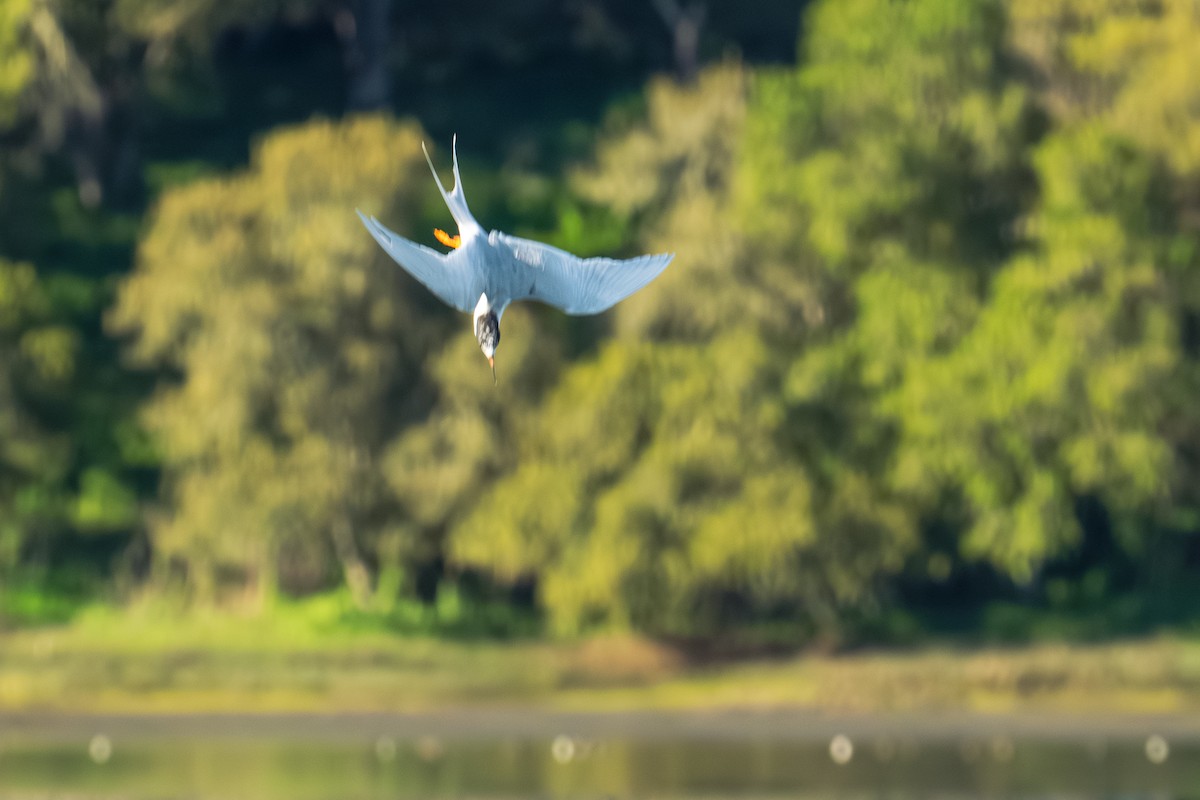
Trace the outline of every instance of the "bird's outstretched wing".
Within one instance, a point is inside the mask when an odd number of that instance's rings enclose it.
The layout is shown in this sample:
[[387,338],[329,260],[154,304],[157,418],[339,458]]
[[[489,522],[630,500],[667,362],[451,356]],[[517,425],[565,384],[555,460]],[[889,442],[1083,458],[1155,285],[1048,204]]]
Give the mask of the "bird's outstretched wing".
[[404,238],[385,227],[373,217],[367,217],[359,210],[358,215],[372,236],[395,261],[445,303],[461,311],[471,312],[480,293],[479,288],[480,282],[463,250],[459,249],[445,255]]
[[673,258],[673,254],[650,255],[624,260],[601,258],[582,259],[552,246],[493,231],[489,236],[498,245],[509,249],[514,259],[526,269],[517,273],[512,300],[530,299],[546,303],[573,315],[595,314],[603,311],[645,286],[662,272]]

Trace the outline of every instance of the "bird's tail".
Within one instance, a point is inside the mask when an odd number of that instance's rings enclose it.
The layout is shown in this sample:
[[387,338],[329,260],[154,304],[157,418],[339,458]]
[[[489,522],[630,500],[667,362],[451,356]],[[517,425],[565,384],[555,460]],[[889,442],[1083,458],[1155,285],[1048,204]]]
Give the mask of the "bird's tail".
[[469,210],[463,191],[456,151],[456,134],[452,141],[452,152],[454,185],[451,191],[447,192],[441,181],[423,142],[423,150],[440,192],[458,227],[461,241],[465,242],[482,232],[482,229]]

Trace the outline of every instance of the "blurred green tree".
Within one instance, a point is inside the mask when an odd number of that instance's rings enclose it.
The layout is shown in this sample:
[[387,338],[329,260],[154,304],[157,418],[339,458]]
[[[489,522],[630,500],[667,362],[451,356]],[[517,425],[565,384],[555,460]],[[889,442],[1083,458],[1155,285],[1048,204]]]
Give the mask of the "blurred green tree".
[[157,0],[11,0],[0,7],[0,20],[6,20],[0,40],[0,121],[32,120],[35,134],[26,144],[39,152],[66,155],[73,168],[80,198],[84,206],[93,209],[115,199],[118,205],[136,206],[141,196],[143,128],[156,103],[168,106],[177,102],[179,84],[194,78],[211,60],[213,45],[221,34],[233,28],[264,29],[284,18],[295,22],[327,14],[345,52],[348,108],[377,109],[387,104],[390,87],[387,53],[390,0],[359,0],[353,3],[322,3],[315,0],[239,0],[182,4]]
[[[496,359],[501,382],[494,386],[474,338],[466,335],[460,324],[448,329],[445,348],[428,350],[418,423],[403,430],[389,446],[380,469],[399,505],[394,522],[400,534],[391,546],[409,548],[392,559],[392,563],[434,565],[433,579],[456,580],[459,564],[451,564],[447,575],[442,575],[449,533],[471,516],[485,538],[491,532],[486,496],[495,481],[513,469],[516,457],[522,450],[522,436],[529,434],[539,398],[555,383],[561,363],[561,339],[539,314],[522,303],[506,311],[503,347]],[[387,576],[394,588],[412,594],[412,573]]]
[[936,496],[888,479],[906,428],[914,422],[891,398],[911,385],[923,386],[925,362],[955,347],[972,328],[986,300],[990,279],[1019,245],[1015,225],[1034,191],[1026,156],[1038,130],[1029,95],[1010,63],[1003,3],[923,1],[900,4],[877,0],[812,5],[800,69],[767,73],[758,78],[747,122],[738,210],[746,235],[758,242],[761,260],[794,265],[808,287],[808,299],[795,319],[805,332],[782,387],[793,413],[794,436],[824,479],[824,490],[865,492],[881,509],[877,519],[893,527],[906,555],[918,561],[926,555],[911,537],[919,522],[941,515]]
[[848,465],[834,479],[824,473],[820,450],[798,440],[797,409],[788,403],[784,385],[795,351],[808,332],[799,324],[814,293],[801,266],[759,259],[760,246],[738,226],[734,203],[749,80],[740,67],[730,64],[707,70],[688,88],[661,81],[648,88],[645,121],[611,133],[598,151],[596,164],[577,175],[576,186],[590,201],[609,205],[639,231],[641,249],[677,246],[681,257],[661,278],[613,312],[620,338],[602,347],[597,357],[572,365],[534,414],[527,415],[515,466],[452,531],[450,554],[457,562],[489,571],[502,581],[536,580],[539,602],[556,630],[567,635],[597,625],[676,635],[708,635],[753,620],[781,619],[791,632],[842,634],[847,620],[877,602],[887,575],[898,570],[914,536],[905,512]]
[[740,64],[730,63],[707,68],[689,88],[665,79],[654,80],[647,86],[645,119],[632,127],[611,122],[608,134],[599,144],[593,165],[577,171],[572,180],[576,190],[589,201],[612,210],[639,239],[638,249],[676,251],[678,264],[656,279],[653,291],[641,292],[621,303],[614,312],[618,332],[626,337],[692,341],[709,340],[731,325],[751,325],[770,337],[800,338],[795,310],[804,308],[812,290],[794,264],[764,259],[756,242],[742,233],[736,219],[733,184],[745,130],[746,109],[752,76]]
[[989,299],[972,329],[950,353],[921,363],[891,399],[904,422],[903,441],[896,464],[895,478],[914,493],[935,492],[948,481],[962,494],[971,521],[962,541],[965,555],[987,557],[1018,579],[1029,580],[1049,557],[1078,542],[1081,532],[1074,505],[1084,495],[1099,497],[1117,523],[1169,504],[1173,482],[1172,448],[1163,423],[1183,412],[1172,384],[1186,373],[1180,348],[1178,294],[1172,291],[1172,240],[1173,214],[1162,165],[1096,124],[1051,135],[1038,149],[1036,161],[1042,192],[1040,207],[1027,223],[1034,249],[1013,259],[993,280]]
[[[1042,387],[1038,413],[1053,413],[1052,397],[1071,409],[1072,422],[1059,424],[1040,448],[1039,469],[1054,463],[1056,491],[1102,497],[1123,547],[1162,588],[1162,561],[1175,561],[1167,572],[1176,572],[1180,562],[1178,549],[1154,534],[1158,531],[1196,534],[1200,528],[1195,452],[1200,441],[1200,423],[1192,400],[1200,386],[1200,279],[1195,241],[1200,228],[1200,194],[1194,189],[1200,169],[1200,140],[1194,135],[1200,109],[1194,75],[1200,64],[1200,9],[1190,2],[1132,3],[1119,0],[1013,3],[1013,43],[1037,72],[1036,87],[1060,128],[1047,142],[1037,161],[1044,205],[1029,225],[1039,245],[1036,269],[1046,277],[1031,283],[1029,263],[1014,263],[1007,293],[1022,292],[1037,331],[1062,330],[1075,340],[1078,361],[1059,362],[1058,390],[1048,374],[1049,363],[1037,368]],[[1022,367],[1033,377],[1035,365]]]
[[48,304],[46,294],[31,265],[0,261],[0,456],[0,577],[9,576],[21,562],[44,561],[51,544],[50,538],[64,527],[67,489],[64,483],[70,467],[69,441],[48,431],[32,413],[27,395],[32,383],[61,381],[73,371],[74,343],[62,329],[39,324]]
[[10,123],[16,114],[18,100],[32,76],[34,69],[33,53],[21,37],[32,5],[32,0],[5,0],[0,6],[0,124]]
[[[1100,528],[1117,531],[1123,556],[1150,565],[1159,531],[1200,535],[1200,370],[1200,196],[1199,7],[1190,0],[826,0],[810,4],[799,65],[758,69],[730,61],[696,71],[697,59],[754,36],[724,5],[521,1],[496,10],[395,0],[196,0],[0,0],[0,123],[6,127],[0,298],[0,571],[59,553],[79,534],[131,529],[136,503],[129,466],[166,460],[159,506],[145,518],[160,575],[183,575],[197,600],[346,585],[362,607],[460,578],[536,589],[536,602],[560,634],[605,625],[687,637],[765,623],[838,638],[885,613],[894,588],[971,568],[1029,587]],[[498,186],[480,185],[477,208],[544,227],[561,202],[556,243],[593,252],[676,250],[678,259],[659,280],[595,322],[519,306],[509,313],[497,388],[463,327],[372,245],[351,213],[355,206],[400,219],[399,229],[448,218],[426,175],[415,127],[375,118],[313,123],[265,135],[244,172],[167,190],[150,215],[135,273],[122,285],[109,330],[131,339],[129,372],[117,372],[90,326],[107,290],[91,276],[120,268],[134,223],[92,208],[139,180],[142,123],[201,118],[238,130],[221,149],[239,163],[244,133],[308,111],[301,99],[261,113],[190,105],[187,70],[214,69],[223,31],[239,77],[271,63],[262,42],[281,31],[317,30],[349,108],[381,105],[393,77],[429,108],[430,125],[483,124],[506,162]],[[599,55],[619,73],[631,64],[674,64],[687,85],[659,77],[613,111],[589,164],[571,173],[566,190],[519,171],[553,137],[560,156],[583,150],[592,135],[573,105],[491,130],[495,108],[519,118],[539,90],[495,94],[486,74],[497,64],[553,74],[558,59]],[[9,188],[43,179],[24,151],[68,155],[81,204],[40,186],[30,198]],[[154,443],[122,417],[146,368],[162,379],[144,415]],[[164,166],[153,186],[213,168],[192,161]],[[763,0],[752,7],[771,15],[794,14],[794,4]],[[300,93],[264,78],[262,92]]]
[[379,473],[379,459],[402,417],[395,412],[419,378],[419,358],[438,331],[407,298],[421,289],[380,253],[352,213],[356,206],[411,218],[429,181],[416,127],[367,116],[338,124],[318,122],[274,133],[260,142],[248,173],[193,184],[164,194],[139,252],[137,271],[125,282],[110,319],[113,330],[137,335],[130,355],[140,364],[160,364],[179,375],[156,394],[146,411],[146,421],[161,442],[165,462],[164,513],[151,519],[151,539],[165,567],[175,560],[185,566],[189,588],[202,600],[211,600],[220,588],[246,589],[262,601],[275,593],[282,563],[321,564],[326,553],[335,558],[358,604],[367,605],[394,503]]
[[[97,442],[78,412],[88,399],[75,400],[85,352],[76,329],[62,323],[53,288],[39,278],[31,264],[0,261],[0,461],[0,577],[12,577],[18,568],[32,568],[42,578],[49,567],[78,566],[66,550],[84,537],[127,531],[137,520],[137,499],[120,471],[134,460],[131,453],[104,446],[121,433],[108,432]],[[110,565],[98,564],[100,573],[110,572]]]

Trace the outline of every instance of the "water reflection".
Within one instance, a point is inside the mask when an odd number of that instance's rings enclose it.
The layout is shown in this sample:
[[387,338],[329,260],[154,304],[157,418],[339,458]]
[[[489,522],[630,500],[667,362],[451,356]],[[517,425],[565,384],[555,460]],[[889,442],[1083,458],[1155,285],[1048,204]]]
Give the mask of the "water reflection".
[[842,735],[825,742],[688,740],[660,741],[585,739],[562,735],[550,738],[447,742],[435,737],[363,737],[363,742],[292,742],[259,737],[125,742],[104,737],[103,758],[96,758],[96,739],[48,744],[7,744],[0,753],[0,799],[70,795],[74,798],[289,798],[526,797],[598,798],[649,797],[1043,797],[1188,797],[1200,792],[1200,748],[1196,744],[1143,741],[1040,742],[999,736],[930,743],[900,736],[882,736],[856,741]]

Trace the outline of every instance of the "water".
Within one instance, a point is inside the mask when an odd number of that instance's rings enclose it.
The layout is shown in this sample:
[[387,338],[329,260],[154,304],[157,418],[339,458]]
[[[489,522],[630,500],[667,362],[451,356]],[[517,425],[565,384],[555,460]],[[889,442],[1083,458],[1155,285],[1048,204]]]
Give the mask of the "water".
[[294,731],[178,731],[138,735],[133,729],[111,734],[60,730],[52,736],[0,736],[0,800],[61,797],[83,800],[95,798],[245,798],[249,800],[328,798],[678,798],[847,797],[1184,798],[1200,796],[1200,740],[1148,742],[1139,737],[1014,738],[1002,733],[915,737],[897,729],[834,739],[772,735],[760,738],[751,731],[703,731],[698,735],[654,733],[572,737],[565,735],[473,736],[471,730],[414,735],[402,725],[396,737],[379,724],[342,727],[332,735],[299,720]]

